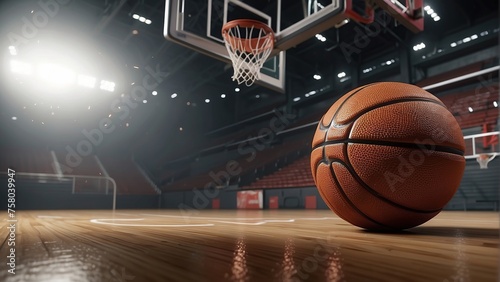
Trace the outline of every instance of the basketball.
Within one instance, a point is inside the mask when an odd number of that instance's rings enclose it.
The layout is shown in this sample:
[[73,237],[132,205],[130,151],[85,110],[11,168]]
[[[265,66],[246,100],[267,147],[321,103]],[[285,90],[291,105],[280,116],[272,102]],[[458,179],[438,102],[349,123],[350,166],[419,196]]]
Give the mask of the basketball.
[[460,127],[456,120],[439,99],[417,86],[394,82],[383,82],[366,85],[352,90],[336,101],[321,119],[313,137],[311,157],[311,167],[314,180],[321,196],[330,209],[340,217],[354,225],[365,229],[384,230],[397,230],[411,228],[426,222],[438,214],[453,196],[459,186],[465,167],[464,151],[465,145]]

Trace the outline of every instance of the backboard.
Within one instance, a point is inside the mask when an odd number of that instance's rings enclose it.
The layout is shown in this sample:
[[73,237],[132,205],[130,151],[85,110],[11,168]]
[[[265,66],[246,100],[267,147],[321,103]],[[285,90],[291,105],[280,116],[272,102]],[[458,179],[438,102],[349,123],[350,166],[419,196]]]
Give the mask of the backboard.
[[481,168],[486,168],[489,161],[493,160],[496,156],[500,155],[499,141],[500,135],[500,131],[495,131],[491,132],[487,132],[473,135],[464,136],[465,146],[466,150],[464,155],[465,159],[476,159],[481,166]]
[[275,34],[274,49],[261,70],[261,78],[256,83],[277,91],[284,92],[285,84],[286,50],[299,44],[330,28],[338,28],[347,23],[351,19],[364,23],[370,23],[374,21],[373,12],[376,7],[381,7],[387,10],[395,18],[410,29],[416,32],[423,28],[423,20],[417,18],[422,9],[423,0],[290,0],[284,1],[278,0],[166,0],[165,13],[164,34],[165,38],[230,64],[230,59],[222,37],[222,27],[226,22],[237,19],[249,19],[261,21],[271,27]]

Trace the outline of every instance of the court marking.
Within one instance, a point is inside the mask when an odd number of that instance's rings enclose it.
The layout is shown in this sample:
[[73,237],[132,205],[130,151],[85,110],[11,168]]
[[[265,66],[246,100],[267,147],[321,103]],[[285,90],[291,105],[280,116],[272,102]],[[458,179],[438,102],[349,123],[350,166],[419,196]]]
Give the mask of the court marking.
[[[247,217],[243,218],[225,217],[206,217],[188,216],[168,215],[146,214],[142,214],[140,215],[151,216],[161,217],[180,218],[189,218],[196,219],[217,220],[263,220],[263,217]],[[322,220],[339,219],[341,218],[336,217],[316,217],[318,218],[313,217],[309,218],[306,217],[302,218],[291,218],[289,219],[296,220]],[[264,219],[267,220],[284,220],[280,218],[267,218],[269,219]]]
[[252,223],[246,222],[238,222],[226,221],[222,221],[214,220],[214,222],[231,224],[240,225],[261,225],[272,222],[277,222],[286,223],[295,222],[294,218],[289,220],[265,220]]
[[[192,219],[199,219],[203,220],[207,222],[213,222],[226,224],[245,225],[255,226],[258,225],[263,225],[269,223],[292,223],[298,220],[321,220],[340,219],[335,217],[314,217],[282,219],[275,218],[271,218],[267,219],[260,217],[238,217],[234,218],[230,217],[217,217],[195,216],[170,215],[162,214],[154,214],[142,213],[135,216],[140,216],[163,217],[168,218],[189,220]],[[93,219],[89,222],[101,224],[105,224],[117,226],[145,226],[174,227],[180,227],[187,226],[185,227],[196,226],[214,226],[217,225],[212,223],[200,224],[160,224],[156,225],[146,224],[138,224],[130,225],[118,223],[101,222],[101,219]],[[135,214],[123,213],[118,214],[130,216]],[[136,218],[132,220],[144,220],[144,218]],[[257,221],[255,222],[241,222],[243,221]],[[115,220],[128,220],[126,219],[112,219]],[[111,219],[105,219],[108,220],[113,220]]]
[[118,223],[108,222],[111,221],[141,221],[145,219],[143,218],[138,218],[133,219],[91,219],[90,221],[91,223],[116,226],[138,227],[210,227],[215,225],[213,224],[134,224]]

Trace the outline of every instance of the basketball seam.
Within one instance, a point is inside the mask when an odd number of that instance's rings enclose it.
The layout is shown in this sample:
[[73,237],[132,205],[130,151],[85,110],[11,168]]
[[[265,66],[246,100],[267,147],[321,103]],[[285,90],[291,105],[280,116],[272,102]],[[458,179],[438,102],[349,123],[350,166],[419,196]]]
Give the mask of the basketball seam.
[[[362,180],[353,168],[348,158],[347,152],[345,152],[347,162],[340,159],[332,158],[334,159],[329,159],[330,164],[334,162],[342,164],[352,175],[357,182],[366,190],[379,199],[393,206],[409,211],[419,213],[433,213],[441,210],[442,209],[434,210],[419,210],[404,206],[400,204],[394,202],[386,198],[382,195],[373,189]],[[347,150],[347,148],[344,149]]]
[[[346,167],[350,172],[356,181],[366,190],[371,193],[376,197],[392,205],[406,210],[415,212],[420,213],[434,213],[440,211],[441,209],[438,210],[428,211],[414,209],[401,205],[390,200],[386,198],[376,191],[372,189],[369,185],[365,183],[357,173],[353,167],[350,161],[348,152],[348,148],[347,144],[346,144],[343,149],[347,164],[346,163]],[[351,136],[352,131],[353,127],[351,127],[348,136]]]
[[[350,122],[343,124],[338,124],[334,123],[333,126],[338,127],[343,127],[349,124],[351,124],[356,120],[360,118],[363,115],[373,110],[387,106],[401,103],[418,101],[419,102],[427,102],[435,104],[440,106],[448,110],[445,105],[442,104],[437,101],[431,99],[418,97],[409,97],[407,98],[402,98],[382,103],[377,104],[367,108],[362,111],[361,111],[356,115],[352,117]],[[332,118],[332,122],[334,122],[336,118]]]
[[323,121],[324,115],[323,117],[320,121],[320,123],[322,127],[322,129],[328,129],[334,121],[339,111],[347,100],[357,93],[361,91],[370,86],[372,86],[380,83],[374,83],[363,86],[355,91],[341,103],[337,109],[326,127],[323,125]]
[[331,124],[335,119],[340,110],[348,100],[354,96],[354,95],[371,86],[376,85],[381,83],[380,82],[374,83],[366,85],[363,87],[357,90],[350,95],[341,103],[332,117],[332,121],[330,122],[330,126]]
[[[369,145],[388,146],[401,148],[418,149],[424,149],[421,147],[430,146],[432,144],[418,143],[397,142],[391,141],[381,141],[373,140],[355,139],[351,139],[347,139],[335,140],[330,141],[326,141],[317,145],[311,149],[314,150],[323,146],[333,145],[340,144],[356,144]],[[432,145],[435,149],[425,149],[425,150],[451,154],[460,156],[464,156],[464,152],[453,147],[436,145]]]
[[[383,224],[373,219],[364,213],[355,206],[349,198],[340,184],[334,170],[332,165],[333,163],[332,161],[329,165],[329,169],[337,187],[337,189],[348,205],[357,213],[366,219],[380,226],[391,229],[395,229],[394,228]],[[340,162],[335,162],[338,163],[345,166],[345,165]]]

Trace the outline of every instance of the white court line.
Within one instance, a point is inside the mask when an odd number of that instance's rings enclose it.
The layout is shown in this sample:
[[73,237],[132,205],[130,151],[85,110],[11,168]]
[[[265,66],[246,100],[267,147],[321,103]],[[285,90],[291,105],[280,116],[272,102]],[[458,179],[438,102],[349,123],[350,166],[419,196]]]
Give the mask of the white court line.
[[[276,218],[272,218],[266,219],[262,217],[247,217],[243,218],[223,217],[203,217],[175,215],[167,215],[147,214],[142,214],[140,215],[149,216],[163,217],[174,218],[184,218],[195,219],[216,220],[249,220],[247,221],[254,220],[265,220],[269,221],[276,220],[282,220],[284,219]],[[318,218],[292,218],[292,220],[322,220],[337,219],[341,219],[337,217],[320,217]]]
[[100,224],[116,226],[140,227],[207,227],[214,226],[214,224],[165,224],[167,225],[159,224],[136,224],[116,223],[111,222],[113,221],[138,221],[145,220],[142,218],[138,218],[140,219],[135,218],[137,219],[92,219],[89,221],[96,224]]
[[[196,219],[215,220],[263,220],[263,218],[262,217],[254,218],[247,217],[243,218],[225,217],[202,217],[192,216],[184,215],[186,216],[178,215],[167,215],[147,214],[142,214],[140,215],[151,216],[161,217],[174,218],[183,218]],[[280,220],[277,218],[275,218],[275,220]],[[272,220],[274,219],[270,219],[268,220]]]
[[266,220],[253,223],[243,222],[224,221],[220,221],[214,220],[214,222],[223,223],[233,224],[240,225],[261,225],[272,222],[277,222],[288,223],[296,221],[293,219],[289,219],[291,220]]
[[[38,215],[37,218],[64,218],[66,217],[56,216],[52,216]],[[68,218],[67,216],[66,218]]]

